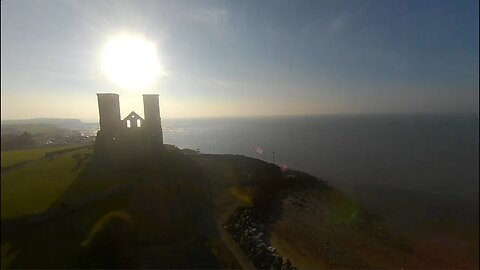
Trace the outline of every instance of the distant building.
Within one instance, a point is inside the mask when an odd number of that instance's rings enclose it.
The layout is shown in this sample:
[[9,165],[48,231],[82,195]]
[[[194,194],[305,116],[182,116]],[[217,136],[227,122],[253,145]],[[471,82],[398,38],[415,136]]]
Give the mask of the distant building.
[[143,94],[144,110],[145,120],[133,111],[126,117],[122,120],[120,114],[119,95],[111,93],[97,93],[100,121],[100,130],[98,131],[95,143],[95,157],[102,158],[125,160],[140,159],[155,156],[163,150],[163,135],[161,123],[159,103],[159,96],[156,94]]

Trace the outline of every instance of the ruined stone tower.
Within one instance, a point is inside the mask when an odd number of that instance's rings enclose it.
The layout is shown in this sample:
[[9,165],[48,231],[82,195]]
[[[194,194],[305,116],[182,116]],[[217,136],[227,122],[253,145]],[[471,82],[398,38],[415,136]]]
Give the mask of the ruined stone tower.
[[121,119],[120,113],[119,98],[118,94],[106,93],[97,93],[99,112],[99,117],[100,117],[99,121],[101,129],[101,133],[109,136],[110,137],[114,138],[116,134],[120,129]]
[[100,159],[106,159],[125,160],[129,161],[136,160],[141,160],[154,157],[163,150],[163,136],[159,105],[159,96],[156,94],[149,94],[143,95],[145,119],[141,118],[138,114],[133,111],[122,120],[120,114],[119,98],[118,94],[108,93],[97,93],[100,121],[100,129],[97,134],[97,138],[95,144],[95,156]]
[[161,123],[159,104],[159,96],[156,94],[143,94],[144,107],[145,127],[147,133],[150,134],[151,143],[158,145],[163,145],[163,135]]

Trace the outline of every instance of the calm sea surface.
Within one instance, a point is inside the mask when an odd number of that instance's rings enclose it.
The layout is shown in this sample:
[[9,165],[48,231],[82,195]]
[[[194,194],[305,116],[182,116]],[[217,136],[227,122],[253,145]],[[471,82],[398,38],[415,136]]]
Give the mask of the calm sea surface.
[[367,209],[384,217],[388,222],[405,226],[416,226],[426,219],[441,219],[445,216],[465,223],[474,224],[478,218],[479,179],[479,118],[477,114],[443,114],[421,115],[393,114],[389,115],[342,115],[297,117],[190,119],[162,119],[165,143],[177,145],[182,148],[199,149],[202,153],[240,154],[272,162],[274,157],[276,164],[310,173],[351,194]]

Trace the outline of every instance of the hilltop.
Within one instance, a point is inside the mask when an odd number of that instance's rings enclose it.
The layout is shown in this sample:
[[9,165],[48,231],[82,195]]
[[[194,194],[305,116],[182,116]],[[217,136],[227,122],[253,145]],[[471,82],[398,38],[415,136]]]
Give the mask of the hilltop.
[[36,133],[47,133],[53,135],[63,134],[71,130],[98,129],[98,122],[84,122],[79,119],[57,118],[33,118],[31,119],[1,120],[2,135],[9,134],[19,134],[23,132]]
[[58,128],[63,128],[65,129],[74,128],[86,123],[83,123],[80,119],[56,118],[33,118],[31,119],[19,119],[5,120],[1,120],[1,125],[24,125],[37,124],[50,125],[54,126]]
[[85,123],[77,119],[47,118],[33,118],[35,119],[5,120],[1,120],[1,141],[3,150],[25,149],[42,146],[53,145],[63,145],[88,141],[89,142],[93,141],[87,138],[94,136],[95,132],[98,128],[98,123]]
[[2,174],[2,268],[102,268],[106,267],[165,268],[236,268],[254,265],[258,268],[272,267],[281,269],[338,268],[373,268],[424,267],[428,265],[475,267],[479,263],[474,254],[455,255],[452,260],[436,261],[420,252],[413,238],[392,234],[380,219],[368,213],[350,196],[332,187],[326,182],[302,172],[284,168],[256,159],[235,155],[208,155],[167,145],[164,154],[148,166],[142,167],[117,166],[93,162],[91,148],[64,150],[50,157],[37,156],[27,163]]

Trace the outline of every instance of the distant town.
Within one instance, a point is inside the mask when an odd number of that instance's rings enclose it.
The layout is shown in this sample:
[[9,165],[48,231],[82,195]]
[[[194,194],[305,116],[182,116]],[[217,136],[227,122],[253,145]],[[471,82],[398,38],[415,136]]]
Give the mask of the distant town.
[[99,130],[99,123],[84,123],[77,119],[57,119],[37,118],[39,119],[17,120],[6,120],[1,122],[1,147],[5,150],[21,149],[35,147],[41,147],[76,144],[87,144],[95,141],[97,131]]

